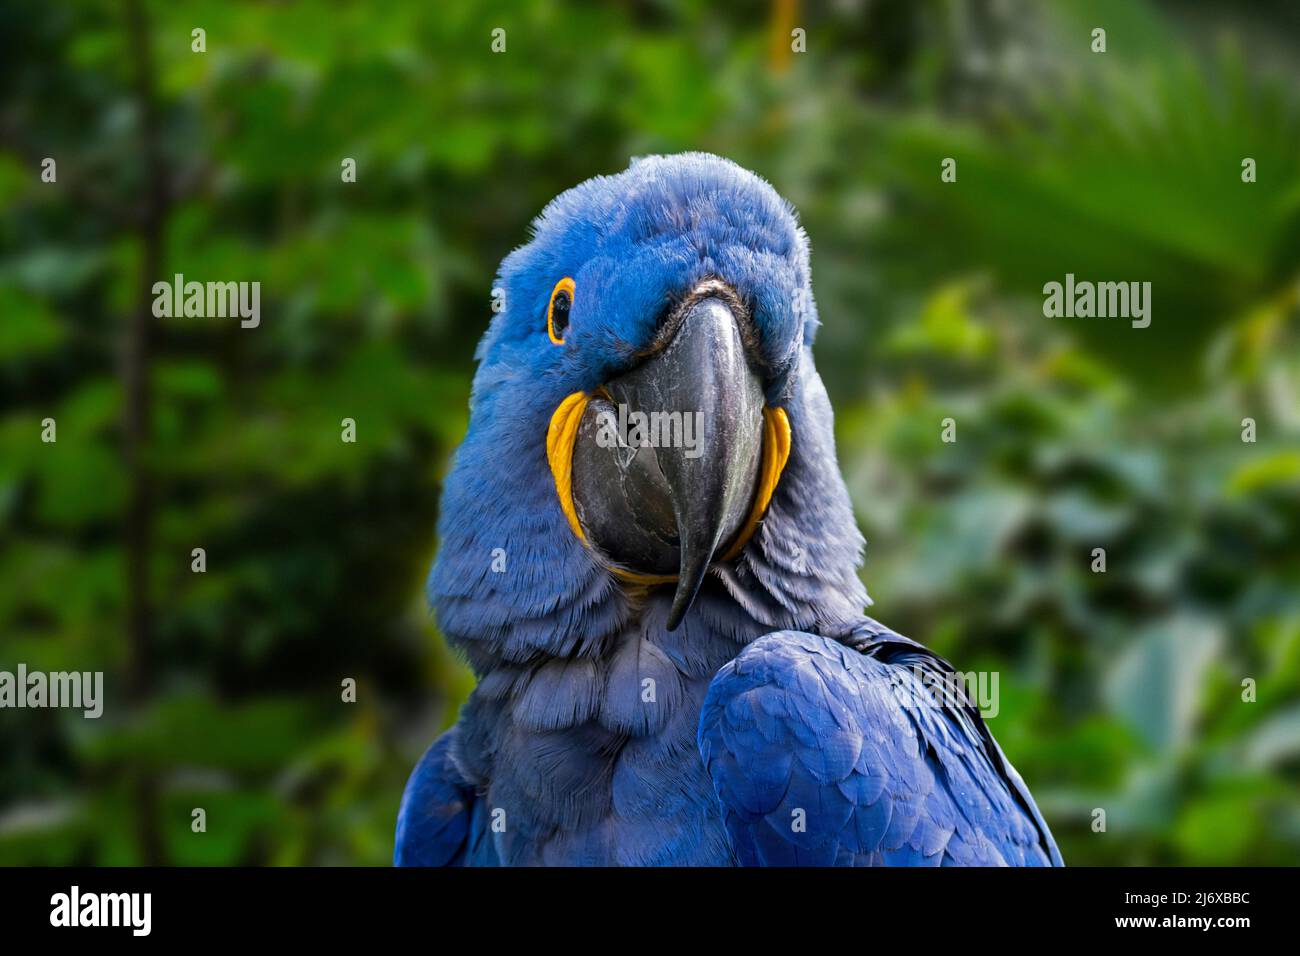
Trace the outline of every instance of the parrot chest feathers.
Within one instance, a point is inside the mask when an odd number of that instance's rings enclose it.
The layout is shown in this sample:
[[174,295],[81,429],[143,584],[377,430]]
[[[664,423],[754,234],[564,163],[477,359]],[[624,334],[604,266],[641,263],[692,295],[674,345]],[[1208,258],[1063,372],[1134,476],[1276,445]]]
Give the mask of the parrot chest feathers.
[[[598,661],[551,663],[517,680],[514,699],[472,699],[462,725],[476,729],[464,740],[466,763],[476,770],[474,783],[491,812],[483,816],[483,825],[501,863],[516,865],[660,865],[689,862],[699,865],[729,864],[730,853],[712,787],[700,757],[696,739],[700,711],[712,675],[692,677],[682,673],[662,651],[635,634],[628,636],[611,655]],[[498,741],[486,762],[480,740]]]

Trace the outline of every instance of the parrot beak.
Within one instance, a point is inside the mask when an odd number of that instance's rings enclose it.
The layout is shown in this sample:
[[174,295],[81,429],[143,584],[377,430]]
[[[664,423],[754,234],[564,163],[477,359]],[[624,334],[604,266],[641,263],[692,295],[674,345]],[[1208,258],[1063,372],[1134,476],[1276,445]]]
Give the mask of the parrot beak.
[[763,442],[764,397],[760,378],[750,366],[737,301],[713,282],[698,289],[666,322],[648,358],[631,371],[608,382],[588,404],[578,430],[573,459],[573,499],[587,540],[629,573],[624,577],[649,583],[677,583],[667,624],[674,631],[695,599],[711,563],[740,532],[755,500]]

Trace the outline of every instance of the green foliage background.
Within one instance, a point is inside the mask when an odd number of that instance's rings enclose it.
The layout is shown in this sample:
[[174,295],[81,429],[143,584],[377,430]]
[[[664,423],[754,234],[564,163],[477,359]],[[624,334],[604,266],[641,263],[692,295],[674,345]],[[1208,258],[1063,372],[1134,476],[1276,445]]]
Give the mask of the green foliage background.
[[[1290,3],[789,2],[277,3],[10,0],[0,21],[0,669],[105,670],[108,703],[100,721],[56,711],[0,711],[0,863],[385,863],[403,778],[472,686],[422,605],[442,474],[463,429],[474,345],[488,322],[493,270],[553,194],[641,154],[706,148],[757,170],[798,206],[812,240],[821,368],[836,407],[841,460],[870,546],[863,573],[880,619],[944,652],[961,670],[997,669],[1002,705],[991,726],[1037,795],[1070,863],[1295,863],[1300,843],[1300,25]],[[195,280],[262,281],[262,327],[217,319],[148,319],[148,285],[179,272]],[[1042,317],[1042,285],[1070,272],[1082,279],[1152,281],[1153,324]],[[807,53],[789,54],[789,30],[807,30]],[[958,421],[957,444],[939,442],[941,419]],[[340,702],[342,678],[359,681],[358,703]],[[356,158],[358,182],[340,183],[341,158]],[[339,441],[344,416],[359,423],[355,446]],[[1242,157],[1258,161],[1258,183],[1241,183]],[[190,573],[193,547],[207,548],[207,573]],[[939,181],[945,156],[958,158],[957,183]],[[490,53],[492,28],[507,29],[507,53]],[[45,156],[57,158],[58,183],[39,181]],[[57,419],[57,444],[39,441],[43,418]],[[1089,52],[1095,26],[1107,28],[1107,53]],[[1107,573],[1090,572],[1092,548],[1107,549]],[[190,832],[194,806],[207,809],[207,833]],[[190,52],[192,28],[207,30],[207,53]],[[1245,416],[1258,422],[1258,443],[1240,441]],[[1107,832],[1092,832],[1093,808],[1107,810]],[[1242,703],[1242,679],[1256,681],[1258,701]]]

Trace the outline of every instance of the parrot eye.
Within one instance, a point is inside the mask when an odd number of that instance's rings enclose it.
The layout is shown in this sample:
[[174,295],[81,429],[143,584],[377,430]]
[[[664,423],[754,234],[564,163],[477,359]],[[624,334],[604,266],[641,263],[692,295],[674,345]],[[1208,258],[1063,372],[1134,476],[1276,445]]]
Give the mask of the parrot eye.
[[568,328],[575,284],[572,278],[566,277],[558,282],[552,292],[547,315],[547,331],[551,342],[555,344],[563,344],[565,334]]

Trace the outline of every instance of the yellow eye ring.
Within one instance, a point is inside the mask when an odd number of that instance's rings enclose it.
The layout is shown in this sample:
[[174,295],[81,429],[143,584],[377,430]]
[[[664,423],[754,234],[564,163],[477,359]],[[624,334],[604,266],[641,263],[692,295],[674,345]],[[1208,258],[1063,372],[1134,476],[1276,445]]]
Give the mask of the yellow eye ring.
[[568,330],[570,309],[572,308],[575,286],[574,280],[570,277],[564,277],[553,288],[548,306],[547,319],[548,337],[553,344],[560,345],[564,343],[564,333]]

